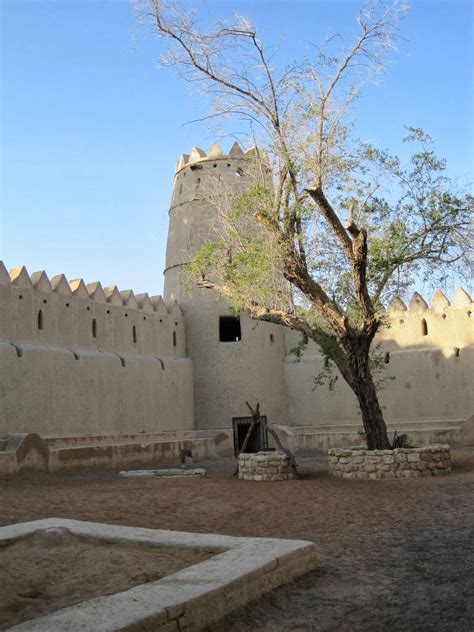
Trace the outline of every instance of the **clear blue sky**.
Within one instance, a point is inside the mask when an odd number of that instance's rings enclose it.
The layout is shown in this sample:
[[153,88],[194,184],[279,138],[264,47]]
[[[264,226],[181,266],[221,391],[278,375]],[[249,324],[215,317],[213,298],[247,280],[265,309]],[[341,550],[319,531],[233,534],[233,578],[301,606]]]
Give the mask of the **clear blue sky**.
[[[157,41],[146,30],[138,30],[130,2],[117,0],[48,1],[1,0],[1,144],[2,160],[0,257],[9,268],[25,263],[30,273],[44,268],[50,276],[60,273],[126,289],[153,294],[161,292],[167,229],[167,213],[175,161],[194,144],[208,149],[213,140],[203,126],[182,124],[204,113],[204,106],[170,70],[157,69],[155,60],[159,53]],[[451,174],[465,179],[472,174],[473,148],[473,0],[460,1],[414,0],[401,26],[400,50],[380,86],[370,88],[358,107],[359,132],[380,146],[397,150],[406,125],[424,127],[435,139],[437,151],[448,159]],[[271,39],[285,34],[289,59],[311,41],[318,41],[329,32],[350,33],[359,1],[252,0],[198,1],[207,16],[221,17],[235,11],[249,15],[261,26],[264,38]]]

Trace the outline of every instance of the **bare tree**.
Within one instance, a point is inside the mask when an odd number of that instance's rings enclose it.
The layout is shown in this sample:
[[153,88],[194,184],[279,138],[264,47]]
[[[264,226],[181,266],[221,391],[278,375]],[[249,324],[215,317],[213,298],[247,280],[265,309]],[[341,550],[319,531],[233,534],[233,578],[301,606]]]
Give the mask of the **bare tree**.
[[385,320],[380,301],[396,289],[410,286],[416,274],[445,275],[447,268],[461,270],[466,262],[466,241],[472,197],[456,190],[444,172],[445,165],[432,152],[429,138],[421,129],[410,129],[406,141],[421,144],[406,167],[394,156],[354,140],[348,114],[364,83],[373,80],[384,70],[389,53],[394,49],[398,20],[407,7],[399,1],[364,6],[357,15],[357,36],[348,46],[339,35],[328,39],[312,56],[282,68],[274,63],[275,48],[266,49],[250,21],[239,14],[205,32],[199,29],[196,16],[174,2],[146,0],[137,3],[144,19],[151,21],[158,36],[169,45],[160,63],[173,67],[186,81],[196,82],[213,105],[209,117],[236,117],[247,122],[257,145],[247,171],[249,191],[238,197],[214,195],[225,230],[200,248],[189,267],[189,276],[199,287],[211,289],[226,297],[238,309],[246,309],[254,318],[292,327],[316,342],[335,365],[358,399],[369,449],[391,447],[371,372],[370,351],[373,338]]

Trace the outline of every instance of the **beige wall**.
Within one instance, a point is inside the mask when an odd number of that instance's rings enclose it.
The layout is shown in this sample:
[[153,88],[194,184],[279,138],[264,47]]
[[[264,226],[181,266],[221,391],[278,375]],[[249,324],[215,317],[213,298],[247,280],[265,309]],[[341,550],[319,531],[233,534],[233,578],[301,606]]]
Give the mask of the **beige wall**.
[[[388,309],[388,326],[381,331],[375,343],[380,342],[380,354],[389,361],[375,379],[389,378],[381,388],[380,397],[386,422],[394,421],[466,419],[473,414],[474,337],[472,322],[472,303],[466,293],[462,290],[457,293],[452,305],[445,305],[441,311],[434,300],[432,307],[423,306],[416,300],[411,302],[410,308]],[[355,422],[361,419],[355,396],[340,377],[334,390],[330,392],[327,386],[319,386],[313,390],[315,376],[324,368],[324,360],[314,344],[309,344],[300,362],[289,351],[301,337],[294,332],[287,332],[287,356],[285,360],[285,370],[288,393],[288,417],[291,425],[296,426]],[[422,325],[423,318],[426,322],[426,328]]]
[[[44,436],[59,435],[192,429],[194,425],[193,373],[192,362],[184,356],[186,347],[183,315],[176,304],[168,309],[160,298],[139,297],[142,307],[138,308],[135,298],[128,293],[122,298],[116,292],[111,298],[115,304],[108,302],[101,288],[94,285],[94,299],[73,295],[68,284],[64,283],[54,291],[44,275],[39,289],[33,287],[25,269],[18,275],[15,270],[10,281],[1,269],[0,276],[0,434],[11,432],[36,432]],[[38,316],[42,312],[42,329]]]

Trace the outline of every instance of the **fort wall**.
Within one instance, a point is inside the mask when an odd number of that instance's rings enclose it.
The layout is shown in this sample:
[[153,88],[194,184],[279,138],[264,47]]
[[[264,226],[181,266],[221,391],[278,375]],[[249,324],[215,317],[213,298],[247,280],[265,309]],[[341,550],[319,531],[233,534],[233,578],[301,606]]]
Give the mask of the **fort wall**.
[[115,287],[103,289],[100,283],[85,284],[81,279],[68,282],[63,274],[49,279],[44,271],[29,275],[25,267],[13,269],[9,275],[0,263],[0,401],[2,412],[0,416],[0,435],[10,432],[35,432],[45,437],[84,434],[147,432],[170,430],[192,430],[194,424],[193,366],[186,354],[184,317],[176,302],[166,305],[161,297],[135,296],[132,291],[121,292]]
[[[456,294],[452,306],[440,290],[436,291],[430,307],[419,294],[415,293],[408,307],[396,296],[387,310],[387,325],[381,329],[374,343],[378,350],[380,370],[375,373],[375,378],[380,384],[380,399],[386,421],[390,423],[424,420],[462,420],[471,416],[474,408],[472,377],[474,373],[474,331],[472,317],[473,307],[471,299],[461,288]],[[288,331],[286,337],[285,373],[288,392],[289,423],[294,426],[333,425],[351,422],[362,423],[355,396],[344,381],[340,377],[332,391],[326,385],[315,386],[315,377],[321,374],[328,362],[312,341],[307,345],[299,361],[291,351],[302,337],[296,333]]]

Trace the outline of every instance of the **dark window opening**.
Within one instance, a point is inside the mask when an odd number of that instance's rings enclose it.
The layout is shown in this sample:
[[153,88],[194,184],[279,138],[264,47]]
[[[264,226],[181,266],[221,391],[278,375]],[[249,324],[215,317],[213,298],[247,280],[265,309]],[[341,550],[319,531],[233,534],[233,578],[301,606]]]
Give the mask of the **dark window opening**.
[[219,320],[219,340],[222,342],[233,342],[241,340],[241,331],[240,318],[232,316],[221,316]]
[[177,332],[173,331],[173,347],[176,347],[177,345],[177,340],[176,333]]
[[326,356],[324,362],[325,369],[326,368],[330,367],[329,366],[330,360],[328,356]]
[[422,334],[423,336],[427,336],[428,334],[428,328],[427,323],[425,319],[423,319],[421,324],[422,326]]
[[[246,447],[245,453],[254,453],[268,450],[268,435],[265,416],[261,416],[260,419],[255,425]],[[233,425],[234,451],[236,457],[239,454],[244,442],[252,421],[252,417],[238,417],[232,419]]]
[[43,304],[47,304],[47,299],[43,299]]
[[270,334],[270,342],[273,343],[274,341],[274,335],[272,334]]
[[460,348],[456,348],[455,346],[454,350],[454,354],[456,358],[460,357]]
[[181,195],[182,193],[183,185],[181,184],[179,188],[179,194]]
[[385,364],[389,364],[390,360],[390,353],[388,352],[386,352],[384,358],[384,360]]
[[134,325],[132,329],[133,341],[134,344],[138,343],[137,342],[137,335],[136,326]]
[[39,330],[43,330],[43,314],[42,310],[39,310],[37,318],[37,325]]
[[93,319],[92,324],[92,334],[93,338],[96,338],[97,336],[97,324],[96,319]]

